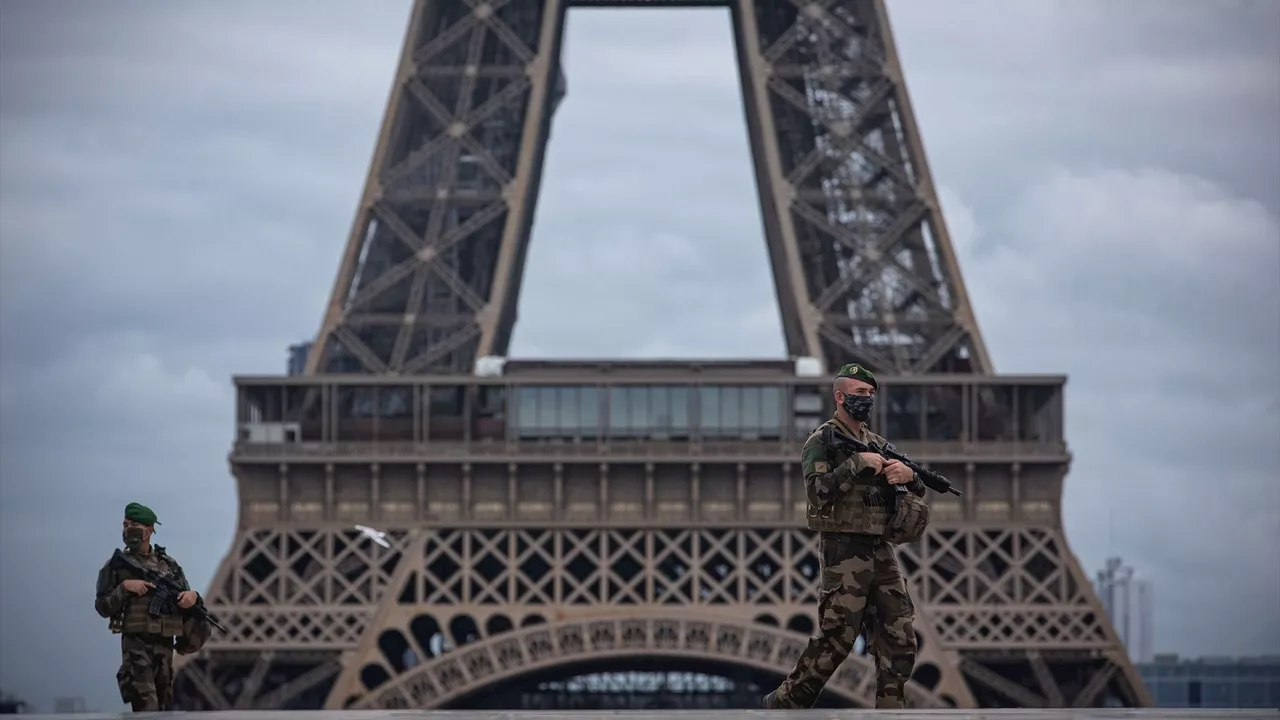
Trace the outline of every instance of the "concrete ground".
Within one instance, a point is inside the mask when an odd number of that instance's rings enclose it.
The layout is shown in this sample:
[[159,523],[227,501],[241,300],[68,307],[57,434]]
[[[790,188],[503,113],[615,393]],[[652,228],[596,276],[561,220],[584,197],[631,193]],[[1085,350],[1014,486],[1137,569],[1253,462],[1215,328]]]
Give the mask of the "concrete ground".
[[[1280,710],[1189,710],[1160,708],[1136,710],[902,710],[898,711],[844,710],[768,711],[758,710],[700,711],[273,711],[201,712],[192,717],[186,713],[148,713],[147,718],[187,715],[189,720],[323,720],[605,720],[798,720],[950,720],[1118,720],[1132,718],[1156,720],[1280,720]],[[129,716],[110,714],[79,714],[75,715],[24,715],[26,719],[55,718],[70,720],[99,720]]]

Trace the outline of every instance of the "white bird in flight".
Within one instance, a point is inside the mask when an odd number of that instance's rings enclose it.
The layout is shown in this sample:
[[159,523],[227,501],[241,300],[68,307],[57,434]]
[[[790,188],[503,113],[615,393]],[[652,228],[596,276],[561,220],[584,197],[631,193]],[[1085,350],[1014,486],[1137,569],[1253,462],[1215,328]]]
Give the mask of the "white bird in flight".
[[367,526],[357,524],[353,527],[371,540],[385,548],[390,548],[391,544],[386,540],[386,533]]

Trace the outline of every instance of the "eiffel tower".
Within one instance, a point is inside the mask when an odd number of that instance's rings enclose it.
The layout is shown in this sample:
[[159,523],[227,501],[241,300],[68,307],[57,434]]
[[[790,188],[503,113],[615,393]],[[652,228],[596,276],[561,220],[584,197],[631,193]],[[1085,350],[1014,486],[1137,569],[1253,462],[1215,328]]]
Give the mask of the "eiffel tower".
[[[181,709],[750,707],[789,670],[815,625],[817,534],[807,530],[798,450],[809,432],[833,411],[828,371],[847,361],[863,362],[884,378],[873,427],[964,488],[963,500],[931,497],[934,519],[926,538],[898,552],[918,607],[921,648],[908,695],[915,707],[1081,707],[1150,705],[1150,699],[1064,537],[1059,500],[1071,457],[1063,436],[1063,376],[996,376],[976,323],[941,212],[882,0],[728,0],[721,2],[570,0],[416,0],[364,190],[322,322],[301,374],[236,378],[238,434],[229,457],[240,499],[237,536],[206,599],[231,630],[180,664],[175,694]],[[552,117],[567,88],[558,60],[569,7],[727,6],[731,17],[762,215],[789,360],[735,362],[489,361],[507,356]],[[874,665],[861,650],[844,664],[819,700],[823,707],[873,707]],[[384,529],[379,543],[354,524]]]

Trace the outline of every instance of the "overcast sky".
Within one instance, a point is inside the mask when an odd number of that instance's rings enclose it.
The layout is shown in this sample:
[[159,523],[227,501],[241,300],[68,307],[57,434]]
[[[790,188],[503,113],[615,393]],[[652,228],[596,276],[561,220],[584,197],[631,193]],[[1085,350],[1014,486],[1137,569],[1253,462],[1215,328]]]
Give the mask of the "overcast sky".
[[[0,685],[51,711],[54,695],[82,695],[103,711],[120,708],[114,684],[119,644],[89,607],[95,572],[119,541],[120,508],[134,499],[152,505],[164,523],[160,536],[204,589],[233,536],[235,496],[224,458],[233,433],[231,374],[283,373],[286,345],[315,333],[363,181],[408,12],[408,1],[5,1],[0,19]],[[1065,493],[1065,520],[1073,548],[1090,574],[1115,552],[1156,584],[1155,648],[1187,654],[1280,652],[1280,267],[1280,2],[1125,0],[890,0],[891,13],[919,121],[982,330],[1001,373],[1069,373],[1068,431],[1075,458]],[[759,219],[726,11],[573,11],[565,47],[569,94],[556,119],[512,353],[521,357],[781,357],[783,347]],[[581,262],[597,269],[587,281],[570,269]]]

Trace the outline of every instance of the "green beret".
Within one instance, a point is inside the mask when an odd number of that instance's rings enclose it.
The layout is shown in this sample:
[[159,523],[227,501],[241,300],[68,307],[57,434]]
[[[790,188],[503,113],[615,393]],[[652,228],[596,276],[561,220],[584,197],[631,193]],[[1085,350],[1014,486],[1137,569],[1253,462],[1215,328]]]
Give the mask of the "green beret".
[[138,503],[129,503],[125,509],[125,518],[137,523],[150,526],[158,525],[157,516],[151,509]]
[[874,374],[859,364],[851,363],[841,367],[836,376],[838,378],[852,378],[866,383],[872,386],[873,388],[878,389],[878,384]]

